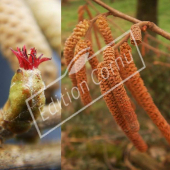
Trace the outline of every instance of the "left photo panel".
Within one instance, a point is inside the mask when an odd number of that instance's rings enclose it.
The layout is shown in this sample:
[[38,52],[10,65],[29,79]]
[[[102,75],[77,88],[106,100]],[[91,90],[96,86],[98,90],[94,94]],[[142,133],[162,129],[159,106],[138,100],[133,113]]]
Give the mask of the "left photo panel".
[[60,80],[61,74],[61,0],[0,0],[0,85],[0,165],[0,169],[24,169],[59,170],[61,169],[61,129],[59,125],[61,117],[61,105],[60,101],[61,97],[61,84]]

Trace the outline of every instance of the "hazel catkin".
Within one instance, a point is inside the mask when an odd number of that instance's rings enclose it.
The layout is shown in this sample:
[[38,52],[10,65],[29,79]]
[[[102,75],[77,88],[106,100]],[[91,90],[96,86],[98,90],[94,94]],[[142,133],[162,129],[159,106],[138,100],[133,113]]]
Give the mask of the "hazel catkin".
[[87,48],[87,44],[86,44],[85,40],[80,40],[77,44],[75,50],[75,57],[76,55],[75,64],[76,74],[77,86],[79,90],[80,95],[82,103],[85,105],[86,105],[92,101],[90,94],[89,89],[87,82],[86,70],[85,63],[86,59],[84,55],[85,54],[89,51],[86,50],[81,53],[81,51]]
[[134,45],[135,45],[135,41],[138,46],[142,41],[141,29],[140,29],[139,25],[135,24],[131,26],[131,31],[130,36],[131,44]]
[[[99,30],[103,37],[105,42],[107,45],[110,44],[110,46],[114,46],[116,44],[112,41],[114,41],[114,39],[112,35],[111,28],[110,29],[109,25],[107,21],[107,18],[104,16],[102,15],[98,17],[96,21],[97,27],[98,25]],[[115,49],[115,56],[119,56],[119,54],[118,49]]]
[[111,85],[111,89],[112,88],[117,85],[117,87],[113,89],[113,93],[115,97],[115,99],[123,116],[128,123],[130,128],[133,132],[137,132],[139,129],[139,123],[137,119],[137,117],[135,113],[133,108],[132,107],[130,100],[122,83],[122,80],[119,73],[115,60],[114,49],[113,51],[112,47],[107,47],[104,51],[104,59],[105,65],[108,69],[109,77],[108,75],[108,80]]
[[[88,20],[84,20],[80,22],[79,22],[76,27],[75,27],[73,32],[70,37],[66,40],[64,50],[64,55],[66,62],[67,66],[69,66],[70,62],[73,60],[74,56],[74,49],[77,43],[80,39],[82,37],[86,34],[86,32],[89,27],[89,22]],[[71,81],[72,79],[73,86],[77,86],[76,76],[77,75],[74,74],[70,75]],[[73,62],[69,68],[69,72],[70,71],[73,64],[74,64]]]
[[102,15],[98,17],[96,21],[97,27],[98,25],[99,30],[101,33],[103,37],[106,44],[108,44],[112,42],[114,40],[112,36],[111,30],[108,24],[107,20],[105,16]]
[[127,122],[122,115],[122,114],[118,106],[113,94],[113,91],[111,91],[106,94],[105,94],[111,87],[109,83],[108,79],[104,78],[107,77],[106,73],[103,68],[107,67],[106,66],[105,64],[104,66],[104,62],[100,62],[102,63],[99,63],[97,69],[98,67],[98,79],[100,83],[101,93],[105,96],[103,96],[106,103],[109,109],[109,110],[114,118],[116,122],[121,128],[125,134],[139,151],[144,152],[147,150],[147,145],[143,140],[141,136],[136,132],[131,132],[127,123]]
[[[122,58],[124,65],[124,67],[118,66],[121,68],[120,71],[122,78],[124,79],[128,77],[136,72],[136,74],[125,82],[125,83],[127,87],[130,91],[140,106],[145,110],[152,120],[156,125],[159,129],[168,142],[170,143],[170,126],[161,114],[159,110],[154,103],[153,100],[144,84],[144,83],[138,72],[134,62],[132,59],[130,54],[129,51],[131,52],[131,48],[126,41],[120,46],[120,50]],[[131,61],[132,62],[127,62],[127,61]]]

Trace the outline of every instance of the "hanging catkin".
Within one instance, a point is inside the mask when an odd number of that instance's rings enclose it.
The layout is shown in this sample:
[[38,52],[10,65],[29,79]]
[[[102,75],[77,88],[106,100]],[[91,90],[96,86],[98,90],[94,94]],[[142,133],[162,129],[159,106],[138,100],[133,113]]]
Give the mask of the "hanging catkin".
[[107,20],[105,16],[102,15],[98,17],[96,21],[97,27],[98,25],[99,30],[101,33],[104,39],[106,44],[108,44],[114,40],[112,36],[111,30],[108,24]]
[[[80,39],[81,37],[85,36],[86,32],[89,27],[89,21],[85,20],[84,20],[80,22],[79,22],[76,27],[75,27],[73,32],[70,37],[66,40],[64,50],[64,58],[65,56],[67,67],[73,59],[74,57],[74,49],[77,43]],[[74,74],[70,75],[71,81],[72,79],[73,86],[77,86],[76,76],[77,75]],[[69,68],[69,72],[71,68],[73,64],[73,62]]]
[[[107,21],[107,18],[104,16],[102,15],[98,17],[96,21],[97,27],[98,25],[99,30],[102,35],[104,39],[106,44],[110,44],[112,42],[112,45],[110,46],[114,46],[116,44],[114,43],[113,42],[114,41],[111,30]],[[115,56],[119,56],[119,53],[117,48],[115,51]]]
[[75,54],[76,58],[75,62],[76,76],[77,82],[77,86],[79,90],[80,96],[83,104],[86,105],[92,101],[89,91],[88,85],[87,82],[86,70],[85,66],[85,62],[86,58],[82,56],[84,55],[82,54],[85,54],[89,51],[85,51],[81,53],[80,53],[81,51],[87,48],[87,42],[86,44],[85,40],[80,40],[77,44],[75,50]]
[[[97,57],[96,56],[92,57],[89,61],[89,62],[91,66],[92,70],[95,70],[94,73],[96,76],[97,77],[98,77],[97,68],[98,62],[99,64]],[[94,51],[93,51],[91,42],[88,40],[86,40],[87,46],[91,49],[88,50],[89,54],[89,58],[94,55]]]
[[[139,151],[144,152],[147,150],[147,146],[145,142],[143,140],[141,136],[136,132],[134,134],[132,131],[131,133],[127,123],[127,122],[122,115],[121,111],[120,111],[113,94],[113,91],[110,91],[110,92],[104,95],[104,99],[109,109],[109,110],[114,118],[116,122],[121,128],[127,137],[131,140],[134,145]],[[101,93],[103,94],[107,92],[111,87],[109,83],[107,78],[107,74],[103,68],[107,67],[106,66],[105,64],[104,66],[104,62],[102,62],[98,64],[98,79],[100,83]]]
[[[170,126],[161,114],[160,112],[154,103],[153,100],[144,84],[144,83],[139,73],[137,73],[131,78],[125,82],[126,85],[131,92],[134,97],[137,101],[140,106],[143,107],[152,120],[157,126],[164,136],[169,143],[170,143]],[[124,63],[124,68],[123,66],[120,70],[121,75],[123,79],[128,77],[137,71],[137,69],[131,57],[131,49],[127,42],[125,42],[120,46],[121,56],[122,54],[122,59]],[[131,61],[130,63],[126,61]]]
[[139,25],[135,24],[131,26],[131,31],[130,36],[131,44],[134,45],[135,45],[135,41],[138,46],[142,41],[141,29],[140,29]]
[[107,47],[104,51],[104,60],[106,67],[107,65],[109,75],[108,80],[111,85],[111,88],[115,87],[114,86],[118,85],[113,91],[113,93],[115,97],[115,99],[123,116],[128,123],[130,128],[133,132],[137,132],[139,129],[139,123],[137,119],[137,117],[135,113],[133,108],[132,107],[130,100],[127,94],[125,89],[124,88],[123,84],[117,85],[123,81],[122,80],[119,73],[115,60],[115,58],[114,51],[112,47]]

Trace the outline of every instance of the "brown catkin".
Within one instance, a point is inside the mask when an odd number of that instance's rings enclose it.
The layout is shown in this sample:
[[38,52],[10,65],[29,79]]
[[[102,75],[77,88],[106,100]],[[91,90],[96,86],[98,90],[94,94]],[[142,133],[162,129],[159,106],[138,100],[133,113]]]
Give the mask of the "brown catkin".
[[[79,22],[76,27],[75,27],[73,32],[70,37],[66,40],[64,50],[64,56],[66,61],[67,67],[73,59],[74,57],[74,49],[77,43],[80,39],[81,37],[85,36],[86,33],[88,28],[89,28],[89,22],[88,20],[84,20],[80,22]],[[73,86],[77,86],[77,83],[76,76],[77,75],[73,74],[71,76],[70,74],[71,81],[72,79]],[[69,72],[70,71],[73,64],[74,64],[73,62],[69,68]]]
[[[161,114],[160,112],[154,103],[153,100],[144,84],[144,83],[139,73],[136,73],[134,76],[125,82],[126,85],[136,100],[141,107],[145,110],[152,120],[157,126],[162,133],[163,135],[170,144],[170,126]],[[126,41],[120,46],[121,56],[122,54],[122,59],[124,63],[124,67],[118,66],[121,68],[120,71],[122,78],[124,79],[128,77],[137,71],[137,69],[134,62],[133,61],[129,52],[129,50],[131,54],[131,48]],[[130,63],[126,61],[131,61]]]
[[96,21],[97,27],[98,25],[99,30],[101,33],[103,37],[106,44],[108,44],[112,42],[114,40],[112,35],[111,30],[107,21],[107,18],[104,16],[102,15],[98,17]]
[[97,66],[99,62],[98,61],[97,57],[96,56],[93,56],[95,54],[94,53],[91,42],[88,40],[86,40],[87,46],[91,49],[88,50],[89,54],[89,58],[92,56],[94,57],[92,57],[89,61],[89,62],[91,66],[92,70],[95,70],[94,73],[96,76],[97,77],[98,77]]
[[81,99],[82,103],[85,105],[89,104],[92,100],[90,95],[89,88],[87,82],[86,70],[85,65],[85,60],[86,60],[83,54],[85,54],[89,51],[83,51],[81,54],[81,51],[87,48],[87,42],[86,44],[85,40],[80,40],[77,44],[75,50],[75,55],[76,57],[75,62],[76,76],[77,82],[77,86],[79,90],[79,92]]
[[115,58],[114,51],[112,47],[107,47],[104,51],[104,61],[106,68],[107,66],[109,77],[108,75],[108,80],[111,85],[111,89],[112,88],[117,85],[118,85],[117,87],[113,89],[113,93],[115,97],[115,99],[123,116],[128,123],[130,128],[133,132],[135,132],[139,131],[139,123],[137,119],[137,117],[135,113],[133,108],[132,107],[130,100],[127,94],[123,84],[118,84],[122,82],[122,80],[119,73],[116,63]]
[[[114,46],[115,44],[114,42],[113,44],[114,39],[112,35],[112,34],[111,30],[107,21],[107,18],[105,16],[101,15],[101,17],[100,15],[96,21],[97,27],[98,25],[99,30],[103,37],[106,44],[110,44],[112,42],[112,45],[110,46]],[[117,48],[115,51],[115,56],[119,56],[119,53]]]
[[130,131],[129,126],[128,128],[127,122],[122,115],[117,104],[112,91],[104,95],[111,87],[108,81],[109,80],[104,78],[107,77],[105,70],[101,68],[107,67],[104,64],[104,62],[100,62],[102,63],[98,64],[98,77],[100,84],[101,92],[104,96],[104,99],[109,109],[109,110],[114,118],[116,122],[121,128],[125,134],[131,141],[134,145],[139,151],[144,152],[147,150],[147,146],[145,142],[143,140],[141,136],[136,132],[135,133],[131,132]]
[[139,25],[135,24],[131,26],[131,31],[130,36],[131,44],[134,45],[135,45],[135,41],[138,46],[142,41],[141,29],[140,29]]

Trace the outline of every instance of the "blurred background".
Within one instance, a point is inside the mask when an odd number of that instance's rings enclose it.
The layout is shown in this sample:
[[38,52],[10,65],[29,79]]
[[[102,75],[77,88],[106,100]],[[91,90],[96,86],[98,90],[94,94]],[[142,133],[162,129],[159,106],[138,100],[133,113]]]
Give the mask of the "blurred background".
[[[140,124],[140,133],[149,146],[147,153],[139,153],[132,145],[121,130],[116,124],[107,108],[103,99],[101,99],[85,110],[67,122],[62,127],[62,169],[68,170],[80,170],[92,169],[95,170],[122,170],[120,169],[147,170],[170,169],[170,147],[143,109],[139,106],[129,93],[129,95],[136,107],[135,111],[138,117]],[[143,58],[146,65],[146,68],[140,73],[143,80],[156,105],[166,119],[170,124],[170,84],[170,57],[169,53],[170,49],[169,41],[162,37],[151,32],[147,32],[149,34],[143,33],[143,45],[139,46]],[[157,24],[161,28],[169,33],[170,25],[169,11],[170,5],[168,0],[142,0],[105,0],[104,3],[126,14],[142,20],[151,21]],[[78,11],[80,10],[80,6],[87,4],[92,16],[94,17],[99,13],[107,12],[105,9],[89,0],[90,1],[68,0],[62,0],[62,52],[63,50],[65,41],[71,34],[78,21]],[[129,22],[109,15],[110,20],[109,24],[112,30],[112,34],[115,39],[124,33],[124,32],[129,30],[132,24]],[[80,100],[75,100],[77,101],[62,111],[62,119],[66,118],[76,111],[83,107],[83,106]],[[100,94],[100,90],[95,87],[89,80],[91,96],[94,98]],[[71,89],[72,85],[71,81],[68,76],[62,80],[63,88]],[[93,32],[92,37],[94,51],[98,49]],[[65,61],[62,55],[62,75],[66,69]],[[90,76],[91,70],[89,66],[87,66],[87,75]],[[104,42],[99,35],[101,46],[102,48],[104,46]],[[84,18],[88,19],[89,17],[88,13],[84,11]],[[137,56],[137,52],[133,50],[133,56]],[[139,57],[135,58],[135,62],[139,63]],[[99,54],[98,59],[102,58]],[[92,6],[88,5],[92,2]]]
[[[42,74],[42,77],[46,85],[48,85],[59,77],[61,73],[61,61],[60,57],[61,47],[61,0],[49,0],[48,2],[45,0],[1,0],[0,3],[0,74],[1,78],[0,85],[0,108],[3,107],[8,98],[11,80],[15,72],[19,67],[17,59],[12,53],[10,49],[16,50],[17,47],[22,48],[25,44],[29,54],[30,48],[35,47],[38,53],[37,58],[41,53],[45,57],[53,58],[52,60],[45,63],[39,68]],[[11,147],[9,155],[13,153],[12,159],[15,163],[10,161],[4,162],[5,156],[1,155],[0,162],[0,169],[12,168],[33,169],[60,169],[60,149],[61,129],[58,128],[43,138],[40,139],[34,126],[30,131],[22,135],[7,139],[4,144],[4,150],[7,146]],[[46,101],[47,106],[51,101],[51,97],[57,95],[56,99],[60,100],[60,95],[61,91],[60,87],[60,83],[56,83],[45,91]],[[26,158],[20,154],[20,151],[28,150],[28,147],[34,155],[31,155],[25,151]],[[50,126],[41,129],[42,133],[46,132],[52,128]],[[38,159],[33,159],[39,149],[40,154]],[[19,147],[18,152],[14,153],[12,152],[15,147]],[[5,150],[7,155],[10,150]],[[4,151],[0,151],[2,155]],[[53,152],[50,152],[52,148]],[[16,160],[20,159],[20,161]]]

